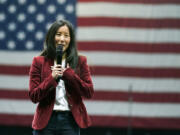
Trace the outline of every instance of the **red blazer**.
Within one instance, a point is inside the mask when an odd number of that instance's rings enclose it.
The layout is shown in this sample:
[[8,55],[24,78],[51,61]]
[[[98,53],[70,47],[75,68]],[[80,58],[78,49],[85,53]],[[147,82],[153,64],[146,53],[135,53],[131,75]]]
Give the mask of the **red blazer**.
[[[53,66],[54,62],[54,61],[46,58],[42,56],[36,56],[38,57],[34,57],[30,70],[29,91],[29,96],[33,103],[38,103],[38,105],[35,112],[32,124],[32,128],[37,130],[45,128],[51,116],[53,109],[55,101],[55,95],[57,83],[51,74],[52,72],[50,66]],[[79,127],[84,128],[90,126],[91,122],[91,121],[88,115],[85,107],[82,101],[83,97],[87,98],[91,98],[94,92],[92,81],[90,76],[90,72],[87,63],[86,57],[84,56],[79,56],[79,60],[76,72],[73,69],[69,68],[64,72],[62,78],[64,81],[68,99],[68,101],[70,108],[75,120],[79,126]]]

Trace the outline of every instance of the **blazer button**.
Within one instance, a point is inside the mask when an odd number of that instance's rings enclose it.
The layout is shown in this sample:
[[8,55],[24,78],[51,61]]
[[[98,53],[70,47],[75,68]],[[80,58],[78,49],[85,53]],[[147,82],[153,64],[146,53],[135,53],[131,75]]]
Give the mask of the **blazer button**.
[[70,104],[69,106],[72,107],[74,105]]
[[83,109],[81,107],[80,110],[81,114],[83,111]]

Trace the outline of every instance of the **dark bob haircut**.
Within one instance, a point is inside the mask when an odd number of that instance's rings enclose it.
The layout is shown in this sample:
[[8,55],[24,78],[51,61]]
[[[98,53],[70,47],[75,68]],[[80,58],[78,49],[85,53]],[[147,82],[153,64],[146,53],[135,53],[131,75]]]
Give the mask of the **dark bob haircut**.
[[44,44],[44,48],[41,54],[39,55],[44,56],[47,58],[52,59],[54,60],[56,57],[56,51],[55,40],[55,36],[57,32],[57,30],[61,27],[66,25],[68,27],[70,34],[70,41],[69,46],[66,51],[66,63],[69,63],[71,68],[75,69],[77,65],[78,61],[78,54],[76,44],[75,35],[75,31],[72,25],[69,21],[65,20],[58,20],[60,21],[55,21],[51,26],[48,31],[45,38]]

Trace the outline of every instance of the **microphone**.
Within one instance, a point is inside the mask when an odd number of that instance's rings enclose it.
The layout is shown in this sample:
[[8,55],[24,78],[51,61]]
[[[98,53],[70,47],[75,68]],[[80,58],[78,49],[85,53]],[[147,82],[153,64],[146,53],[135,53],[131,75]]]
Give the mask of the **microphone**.
[[58,46],[57,44],[56,51],[56,58],[57,64],[61,64],[60,65],[62,64],[62,59],[63,51],[63,47],[60,43]]
[[[60,43],[58,46],[57,44],[56,51],[56,58],[57,64],[60,64],[61,66],[62,62],[63,48],[63,47]],[[59,82],[61,78],[60,75],[57,79],[57,82]]]

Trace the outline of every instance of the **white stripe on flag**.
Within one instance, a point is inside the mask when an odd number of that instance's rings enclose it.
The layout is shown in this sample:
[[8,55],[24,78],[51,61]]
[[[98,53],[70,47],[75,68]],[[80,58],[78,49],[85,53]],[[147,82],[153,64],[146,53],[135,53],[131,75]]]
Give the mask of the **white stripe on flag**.
[[[93,81],[95,89],[100,91],[102,90],[107,91],[111,90],[112,91],[128,91],[128,90],[131,84],[132,88],[132,90],[138,92],[180,92],[180,79],[176,79],[172,78],[167,79],[163,78],[164,79],[146,78],[139,78],[121,77],[101,76],[92,76]],[[27,90],[29,85],[29,77],[27,76],[9,76],[1,75],[0,78],[0,88],[7,89],[17,89],[21,91],[22,90]]]
[[103,90],[108,91],[128,91],[131,86],[133,88],[131,89],[135,92],[172,92],[180,92],[180,79],[176,79],[172,78],[173,79],[168,79],[162,78],[164,79],[146,78],[139,78],[121,77],[120,77],[102,76],[93,76],[93,81],[95,89],[99,90],[99,91]]
[[[98,115],[103,116],[101,115],[116,116],[128,116],[130,112],[129,111],[129,110],[130,104],[133,109],[132,109],[131,115],[132,113],[132,116],[147,117],[180,117],[180,104],[173,104],[165,103],[161,104],[157,103],[138,103],[134,102],[132,105],[127,102],[98,101],[85,101],[85,104],[87,108],[88,113],[91,115]],[[38,105],[34,104],[27,100],[10,100],[0,99],[0,113],[17,114],[34,114],[36,106]]]
[[176,29],[143,29],[129,28],[111,27],[78,27],[77,32],[77,37],[78,41],[102,41],[125,42],[129,42],[154,43],[160,43],[164,42],[169,43],[167,42],[174,43],[179,43],[180,41],[179,34],[180,36],[180,30]]
[[[87,110],[89,114],[94,115],[98,115],[103,116],[101,115],[123,116],[127,116],[131,113],[132,116],[145,117],[180,117],[180,104],[174,104],[162,103],[164,104],[156,103],[137,103],[135,102],[131,104],[127,102],[123,102],[105,101],[86,101],[85,104],[87,106]],[[133,112],[129,112],[130,106],[132,111]]]
[[86,56],[87,56],[89,64],[91,65],[110,66],[116,66],[135,67],[164,67],[162,68],[169,67],[180,67],[180,62],[173,62],[176,61],[180,61],[180,55],[178,54],[171,54],[163,53],[159,54],[157,53],[153,53],[153,55],[150,53],[133,53],[115,52],[108,52],[102,51],[104,52],[92,51],[82,51],[80,52]]
[[16,76],[4,75],[0,75],[0,88],[5,89],[10,89],[14,90],[13,89],[21,91],[21,90],[25,90],[26,88],[26,91],[29,87],[29,77],[27,76]]
[[0,64],[16,65],[30,65],[32,62],[33,57],[37,56],[41,53],[38,51],[26,51],[28,52],[24,51],[18,51],[20,52],[16,51],[0,51]]
[[179,5],[171,4],[173,5],[167,4],[157,4],[159,5],[151,4],[123,4],[113,3],[107,2],[109,3],[101,2],[88,2],[90,3],[84,2],[86,3],[81,2],[77,4],[77,15],[80,17],[100,17],[104,16],[105,17],[116,17],[135,18],[176,18],[180,18],[180,7]]
[[[80,54],[87,56],[89,65],[104,66],[115,66],[134,67],[158,67],[171,68],[169,67],[179,68],[180,66],[180,62],[173,62],[176,61],[180,61],[180,56],[179,54],[163,53],[159,54],[157,53],[153,53],[153,55],[150,53],[133,53],[113,52],[108,52],[102,51],[104,52],[92,51],[80,51]],[[22,53],[24,52],[20,52],[14,53],[16,52],[9,53],[11,52],[0,51],[0,64],[15,65],[23,66],[24,65],[30,66],[32,62],[33,57],[38,55],[41,52],[28,52]],[[6,59],[4,59],[4,56],[6,56]]]
[[34,114],[35,110],[35,109],[37,105],[32,103],[30,100],[15,100],[7,99],[9,100],[5,99],[0,99],[0,113],[16,114],[25,114],[29,115],[30,114]]

